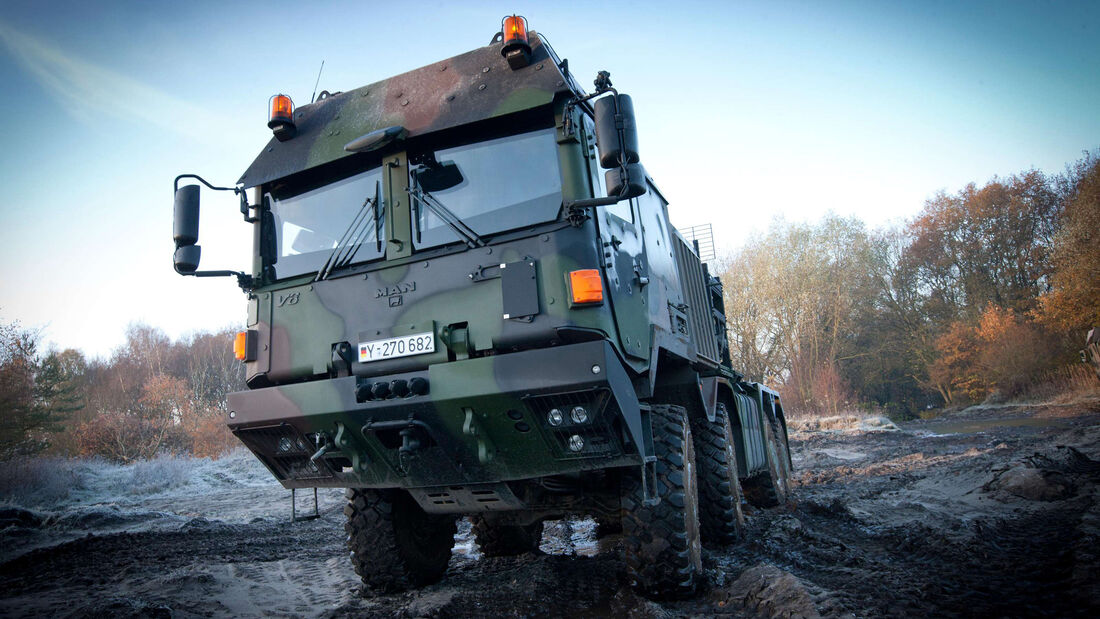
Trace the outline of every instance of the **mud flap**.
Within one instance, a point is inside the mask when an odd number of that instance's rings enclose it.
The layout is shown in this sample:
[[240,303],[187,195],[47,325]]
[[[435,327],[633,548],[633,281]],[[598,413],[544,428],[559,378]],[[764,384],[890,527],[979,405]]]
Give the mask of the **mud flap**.
[[657,472],[656,471],[656,456],[646,456],[645,461],[641,467],[642,482],[644,503],[648,508],[659,504],[660,500],[656,483]]
[[661,502],[658,495],[657,482],[656,457],[654,453],[651,417],[651,408],[647,405],[640,405],[640,428],[643,442],[639,446],[639,453],[644,457],[640,469],[643,493],[643,502],[648,508],[657,505]]

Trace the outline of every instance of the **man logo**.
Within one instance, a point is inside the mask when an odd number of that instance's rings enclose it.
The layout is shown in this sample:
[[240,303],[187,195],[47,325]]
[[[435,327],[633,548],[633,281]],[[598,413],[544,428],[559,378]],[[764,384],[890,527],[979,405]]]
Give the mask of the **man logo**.
[[407,293],[412,292],[416,290],[416,285],[415,281],[411,281],[376,289],[376,298],[390,297],[397,296]]

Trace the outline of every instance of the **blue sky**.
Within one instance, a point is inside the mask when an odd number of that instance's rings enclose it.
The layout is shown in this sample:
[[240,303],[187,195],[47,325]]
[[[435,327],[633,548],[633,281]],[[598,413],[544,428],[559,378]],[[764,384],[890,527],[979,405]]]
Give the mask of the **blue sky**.
[[[507,12],[525,14],[533,30],[544,32],[584,85],[602,68],[611,71],[615,86],[635,97],[643,162],[669,198],[675,224],[713,223],[719,249],[732,250],[777,217],[813,221],[829,210],[879,226],[911,217],[934,192],[1034,168],[1054,173],[1100,143],[1100,3],[1094,2],[564,2],[546,3],[238,2],[8,2],[0,18],[0,239],[0,320],[40,327],[51,343],[105,356],[121,342],[128,322],[143,321],[176,335],[243,322],[245,302],[232,280],[180,278],[171,270],[171,181],[178,172],[196,172],[219,184],[232,184],[270,137],[265,118],[268,96],[281,91],[307,104],[321,60],[326,60],[321,89],[346,90],[484,45]],[[204,268],[248,269],[251,240],[231,197],[204,192],[201,237]]]

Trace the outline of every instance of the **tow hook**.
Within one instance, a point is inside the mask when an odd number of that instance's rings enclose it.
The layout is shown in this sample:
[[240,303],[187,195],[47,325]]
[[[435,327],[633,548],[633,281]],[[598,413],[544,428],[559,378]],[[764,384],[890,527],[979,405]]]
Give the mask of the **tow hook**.
[[316,436],[315,443],[320,444],[320,448],[310,457],[310,461],[316,463],[317,460],[325,455],[334,446],[326,433],[318,433]]

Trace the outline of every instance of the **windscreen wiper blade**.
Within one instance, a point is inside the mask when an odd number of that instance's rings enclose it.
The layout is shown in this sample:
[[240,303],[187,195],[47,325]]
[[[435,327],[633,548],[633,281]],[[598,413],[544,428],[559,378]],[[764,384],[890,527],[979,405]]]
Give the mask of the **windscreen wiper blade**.
[[434,212],[458,235],[463,239],[469,248],[485,247],[486,243],[480,236],[431,194],[419,187],[407,190],[414,195]]
[[377,235],[378,206],[381,201],[381,186],[380,181],[376,181],[375,196],[366,198],[356,215],[319,271],[314,281],[321,281],[325,279],[335,270],[350,264],[370,228],[368,224],[373,224]]

